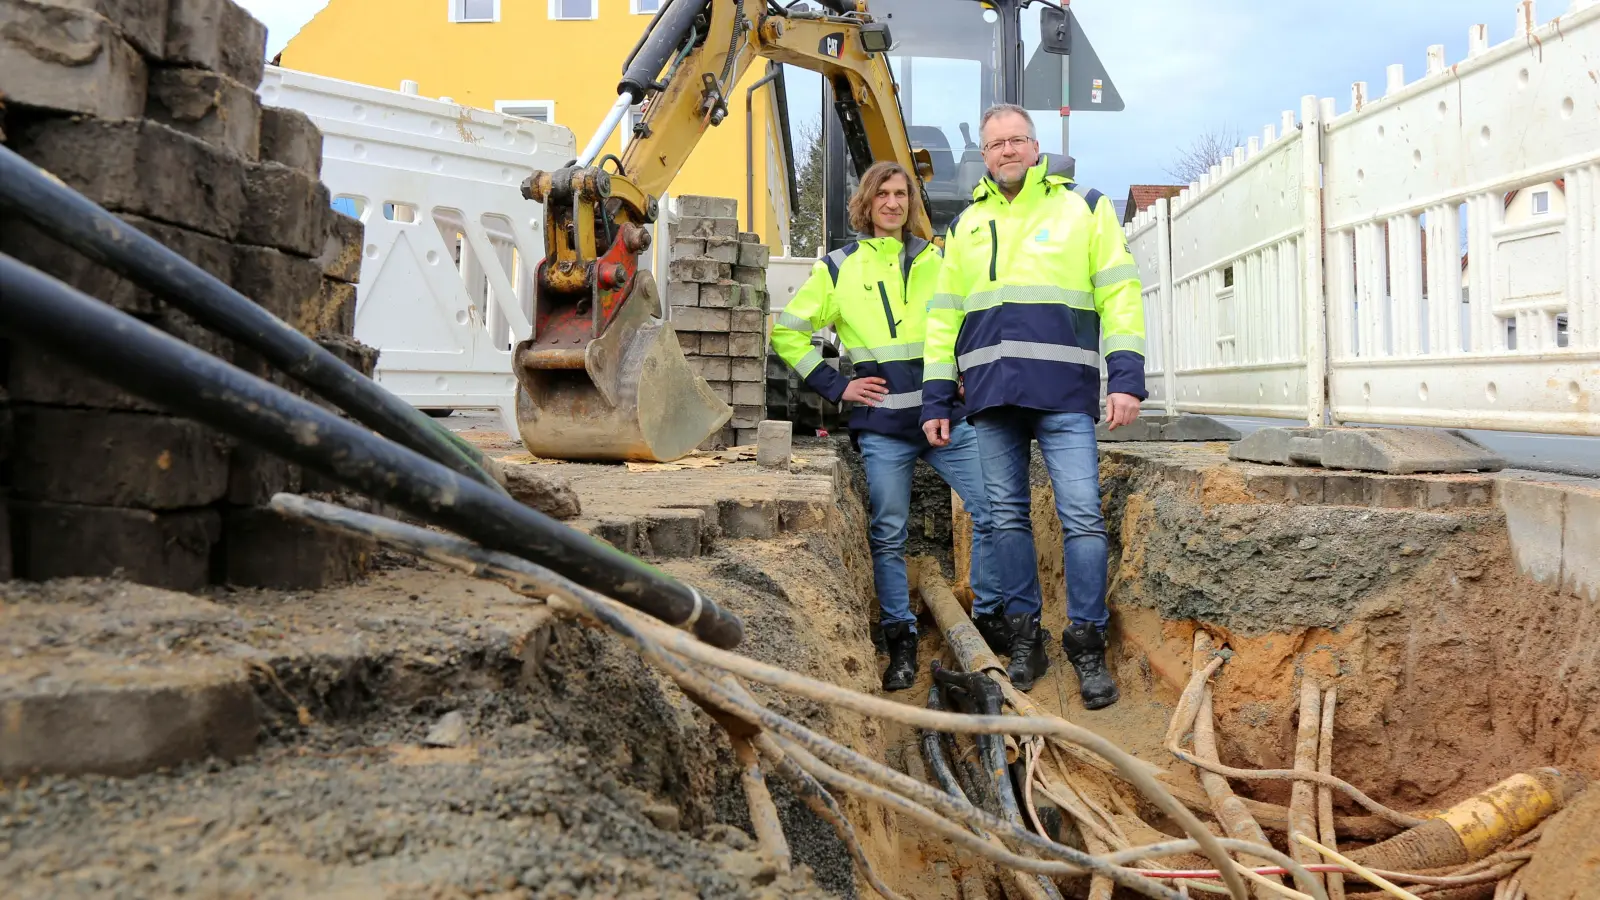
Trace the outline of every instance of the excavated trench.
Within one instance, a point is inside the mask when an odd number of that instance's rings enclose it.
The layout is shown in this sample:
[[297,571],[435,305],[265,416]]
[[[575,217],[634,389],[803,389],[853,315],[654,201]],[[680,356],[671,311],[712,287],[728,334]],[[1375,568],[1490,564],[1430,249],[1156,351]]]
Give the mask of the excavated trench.
[[[230,592],[199,598],[102,580],[9,585],[0,607],[0,676],[7,687],[54,678],[61,698],[83,689],[135,693],[149,671],[162,670],[182,692],[242,684],[250,702],[206,745],[211,754],[133,774],[25,775],[0,783],[0,883],[19,897],[868,897],[839,838],[776,778],[768,778],[797,866],[784,875],[757,851],[733,752],[721,727],[615,635],[556,618],[503,588],[387,554],[378,572],[354,587],[316,593]],[[1246,768],[1292,767],[1300,680],[1338,689],[1334,772],[1382,802],[1411,811],[1447,806],[1517,772],[1552,765],[1600,778],[1600,632],[1589,602],[1521,575],[1488,479],[1426,479],[1401,491],[1415,506],[1373,505],[1396,488],[1323,479],[1317,497],[1280,473],[1227,464],[1218,447],[1124,444],[1101,454],[1113,567],[1113,664],[1124,698],[1109,710],[1083,711],[1062,648],[1061,544],[1042,470],[1035,473],[1035,516],[1052,667],[1031,698],[1170,772],[1169,784],[1199,792],[1192,771],[1160,746],[1178,692],[1189,678],[1193,634],[1200,625],[1233,652],[1212,683],[1221,760]],[[875,649],[863,479],[844,441],[799,442],[788,481],[741,462],[703,471],[635,474],[618,467],[560,466],[596,519],[575,526],[659,536],[668,510],[721,510],[711,520],[738,527],[770,500],[773,528],[747,536],[709,522],[684,555],[655,560],[746,621],[745,655],[874,694],[884,659]],[[881,806],[840,795],[869,860],[904,897],[963,899],[962,879],[1003,897],[994,868]],[[1593,791],[1552,821],[1525,884],[1532,900],[1600,896]],[[750,685],[764,705],[930,784],[913,729]],[[919,470],[909,549],[934,559],[961,596],[968,523],[936,475]],[[956,664],[924,614],[919,683],[894,699],[920,706],[927,695],[930,659]],[[1182,833],[1126,788],[1118,793],[1147,820],[1140,843]],[[1290,802],[1284,782],[1233,781],[1238,794],[1270,805]],[[91,720],[62,733],[99,741]],[[1088,882],[1065,881],[1063,894],[1082,897]],[[1365,814],[1340,796],[1340,815]]]

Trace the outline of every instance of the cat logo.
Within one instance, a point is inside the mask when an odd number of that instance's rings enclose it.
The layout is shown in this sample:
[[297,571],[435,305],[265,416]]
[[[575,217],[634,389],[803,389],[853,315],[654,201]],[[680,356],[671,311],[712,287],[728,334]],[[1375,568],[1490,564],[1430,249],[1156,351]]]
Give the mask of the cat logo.
[[836,32],[824,36],[819,43],[818,52],[834,58],[842,58],[844,43],[844,33]]

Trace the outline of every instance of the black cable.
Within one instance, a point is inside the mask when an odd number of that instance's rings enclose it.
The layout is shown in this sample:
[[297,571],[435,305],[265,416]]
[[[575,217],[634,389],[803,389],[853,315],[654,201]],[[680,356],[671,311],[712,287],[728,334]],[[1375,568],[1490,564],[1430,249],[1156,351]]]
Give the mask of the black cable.
[[0,145],[0,206],[28,221],[48,235],[160,297],[210,329],[251,350],[368,427],[503,494],[504,490],[483,467],[482,453],[414,407],[395,396],[233,288],[72,189],[52,179],[15,151]]
[[727,649],[742,642],[743,623],[690,587],[611,545],[571,528],[505,495],[248,373],[0,253],[0,329],[58,356],[63,362],[128,391],[311,470],[483,545],[542,565],[582,585],[676,626],[695,618],[694,633],[709,644]]

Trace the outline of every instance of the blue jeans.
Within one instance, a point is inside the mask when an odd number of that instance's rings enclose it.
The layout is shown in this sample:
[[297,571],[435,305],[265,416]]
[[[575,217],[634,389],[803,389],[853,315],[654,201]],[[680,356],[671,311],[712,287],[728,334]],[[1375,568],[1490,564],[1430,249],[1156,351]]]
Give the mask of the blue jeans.
[[972,521],[970,580],[975,595],[974,614],[979,614],[1000,608],[991,555],[991,520],[975,430],[964,421],[952,429],[950,445],[940,448],[931,447],[924,438],[905,439],[873,432],[860,432],[858,440],[868,483],[870,508],[869,546],[872,554],[875,586],[883,627],[903,622],[915,626],[915,618],[911,613],[904,551],[915,464],[919,458],[927,461],[961,498]]
[[1104,628],[1110,617],[1105,601],[1108,563],[1108,545],[1100,498],[1095,421],[1082,413],[1053,413],[1014,407],[985,410],[974,418],[993,523],[992,568],[996,570],[1007,615],[1039,612],[1042,602],[1032,529],[1029,474],[1032,440],[1037,440],[1053,487],[1057,514],[1062,525],[1068,620],[1074,624],[1088,623]]

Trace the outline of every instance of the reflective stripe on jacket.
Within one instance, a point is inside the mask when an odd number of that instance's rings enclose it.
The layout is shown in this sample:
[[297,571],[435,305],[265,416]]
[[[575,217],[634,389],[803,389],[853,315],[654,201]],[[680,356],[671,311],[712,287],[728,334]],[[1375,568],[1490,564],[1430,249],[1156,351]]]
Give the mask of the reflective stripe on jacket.
[[974,201],[950,226],[938,288],[930,303],[926,330],[923,421],[952,417],[958,377],[964,380],[967,414],[998,406],[1016,406],[1055,412],[1082,412],[1099,419],[1101,353],[1104,349],[1109,391],[1147,398],[1144,379],[1145,332],[1141,282],[1112,201],[1095,190],[1080,197],[1067,177],[1049,173],[1047,156],[1027,172],[1023,188],[1010,202],[988,176],[974,190]]
[[[923,352],[927,306],[938,282],[942,251],[936,246],[913,235],[907,243],[890,237],[857,240],[828,254],[814,265],[810,276],[777,317],[770,340],[775,351],[799,373],[809,387],[837,404],[849,381],[824,362],[820,349],[811,346],[812,333],[834,325],[842,350],[852,361],[856,377],[882,377],[888,394],[876,407],[858,404],[851,414],[848,427],[853,431],[871,431],[908,438],[921,438],[920,416],[923,405]],[[955,418],[962,416],[957,403]]]

